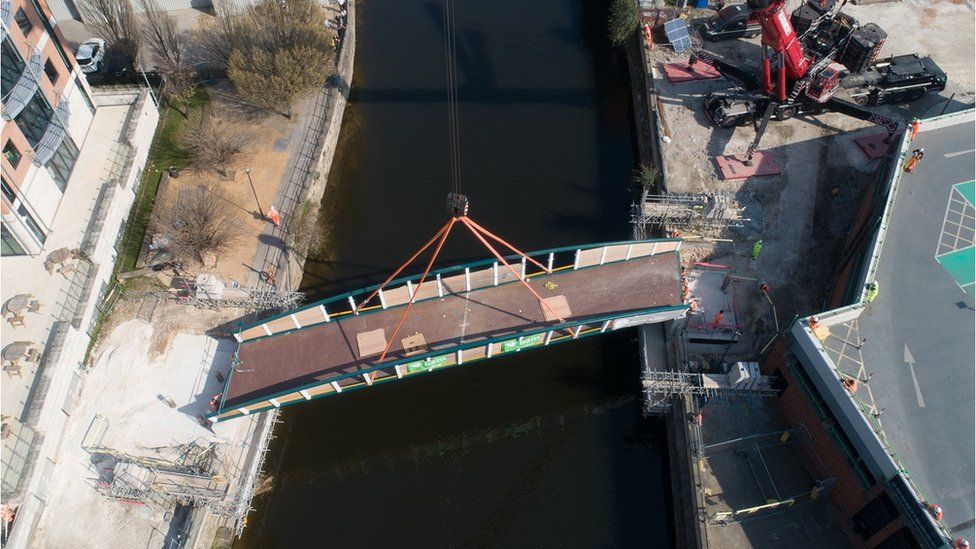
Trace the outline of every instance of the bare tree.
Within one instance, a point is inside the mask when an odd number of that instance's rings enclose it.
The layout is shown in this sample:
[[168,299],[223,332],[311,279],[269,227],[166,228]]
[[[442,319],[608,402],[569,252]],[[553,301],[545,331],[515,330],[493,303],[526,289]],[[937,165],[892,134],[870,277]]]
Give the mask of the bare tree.
[[203,185],[181,191],[176,198],[164,201],[155,210],[154,231],[163,235],[168,250],[176,261],[189,262],[204,262],[207,255],[218,256],[229,248],[237,239],[236,223],[231,216],[231,205],[212,190]]
[[215,2],[216,17],[207,19],[195,35],[194,44],[200,48],[200,56],[207,62],[213,65],[226,68],[234,51],[245,49],[253,42],[256,30],[249,13],[238,8],[236,3],[228,0]]
[[184,69],[184,55],[187,43],[178,28],[175,18],[167,12],[160,9],[156,0],[138,0],[142,8],[145,24],[143,28],[143,35],[150,48],[161,60],[163,64],[162,71],[167,72]]
[[96,34],[107,42],[107,48],[109,52],[117,52],[124,60],[130,69],[134,69],[138,63],[141,44],[140,27],[134,13],[133,7],[130,0],[82,0],[78,5],[80,9],[83,19]]
[[185,148],[190,151],[199,166],[214,166],[218,172],[225,173],[227,164],[239,153],[245,149],[249,141],[248,135],[236,129],[229,123],[222,119],[216,117],[211,113],[205,113],[198,124],[191,125],[182,130],[181,137]]

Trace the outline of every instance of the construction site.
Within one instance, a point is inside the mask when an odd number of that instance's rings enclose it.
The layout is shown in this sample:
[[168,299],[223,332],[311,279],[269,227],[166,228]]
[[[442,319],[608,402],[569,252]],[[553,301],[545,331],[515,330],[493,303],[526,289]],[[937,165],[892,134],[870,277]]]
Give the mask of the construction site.
[[[644,90],[634,90],[643,106],[644,162],[661,174],[655,187],[645,185],[632,213],[636,236],[660,234],[683,238],[683,277],[691,316],[667,329],[642,328],[642,341],[667,342],[668,355],[645,350],[645,410],[669,415],[674,500],[688,503],[674,519],[680,545],[723,547],[766,546],[967,547],[973,535],[972,405],[961,410],[965,426],[957,439],[950,445],[968,457],[951,465],[963,474],[953,489],[935,482],[923,488],[907,474],[909,490],[888,479],[892,473],[858,471],[871,431],[855,433],[821,385],[811,385],[802,371],[808,359],[786,332],[808,321],[819,323],[818,312],[845,304],[869,311],[880,283],[865,254],[885,254],[867,243],[887,218],[883,197],[891,204],[903,178],[918,178],[911,156],[924,142],[925,131],[948,126],[960,129],[952,151],[940,152],[925,169],[950,186],[973,179],[973,70],[971,59],[950,52],[973,49],[973,18],[970,4],[752,2],[719,10],[676,10],[641,1],[642,33],[638,49]],[[855,398],[862,416],[879,426],[892,412],[892,397],[878,392],[912,356],[864,359],[877,337],[857,330],[855,326],[818,334],[836,366],[834,385]],[[933,81],[924,73],[891,104],[884,104],[893,93],[875,90],[859,97],[844,86],[851,73],[876,64],[883,73],[891,55],[917,54],[939,64]],[[963,338],[955,341],[960,367],[972,359],[973,315],[964,312]],[[972,307],[969,273],[939,296]],[[828,67],[841,70],[841,83],[825,102],[818,78],[837,79]],[[954,518],[931,500],[933,491],[953,500]],[[957,202],[950,227],[957,231],[965,202]],[[907,440],[899,451],[884,443],[890,456],[915,447],[918,441]],[[940,252],[965,248],[969,240],[946,242]],[[936,469],[918,462],[916,475],[928,477]],[[870,54],[847,54],[863,41]],[[950,176],[940,174],[957,160],[963,161]],[[959,43],[947,49],[942,39],[950,36]],[[796,385],[805,385],[805,396],[794,395]],[[839,32],[840,44],[824,37]],[[861,479],[851,484],[851,467]],[[913,415],[903,405],[897,415]],[[904,473],[909,466],[895,458]]]
[[[283,408],[314,406],[309,401],[351,399],[348,393],[385,394],[453,368],[459,377],[472,365],[624,331],[633,334],[641,365],[633,394],[573,413],[583,419],[635,401],[639,416],[664,425],[665,532],[674,547],[911,547],[965,549],[976,536],[976,483],[973,342],[976,337],[976,185],[976,79],[973,5],[969,2],[761,0],[692,8],[648,0],[626,0],[640,21],[626,43],[639,159],[627,217],[633,237],[523,251],[504,228],[485,228],[463,185],[454,2],[447,0],[443,11],[451,178],[444,225],[394,271],[394,258],[377,267],[384,281],[367,287],[343,279],[340,292],[314,301],[297,289],[306,257],[292,253],[289,228],[259,212],[252,227],[262,235],[251,262],[232,266],[243,275],[185,269],[157,251],[152,235],[143,243],[137,269],[118,275],[99,336],[77,371],[55,383],[63,398],[52,438],[4,415],[4,490],[18,499],[3,508],[3,547],[230,547],[257,515],[263,524],[287,507],[272,493],[288,479],[285,452],[265,463]],[[462,439],[412,441],[406,446],[416,464],[502,439],[566,428],[562,412],[465,432]],[[311,167],[323,158],[324,129],[287,164],[296,182],[275,195],[296,216],[313,181],[320,198],[326,182]],[[567,438],[547,445],[543,457],[516,475],[520,489],[501,501],[519,503],[552,468]],[[324,457],[314,475],[347,478],[366,473],[366,457],[334,462]],[[446,261],[452,229],[475,241],[476,260]],[[311,99],[312,126],[331,124],[323,100]],[[404,461],[401,447],[379,452],[388,465]],[[412,421],[410,414],[390,405],[380,416]],[[501,512],[485,523],[499,529],[512,518]],[[324,427],[311,438],[347,442]],[[505,545],[503,537],[473,537],[482,545]],[[122,289],[125,279],[152,280]],[[291,485],[312,481],[292,473]]]

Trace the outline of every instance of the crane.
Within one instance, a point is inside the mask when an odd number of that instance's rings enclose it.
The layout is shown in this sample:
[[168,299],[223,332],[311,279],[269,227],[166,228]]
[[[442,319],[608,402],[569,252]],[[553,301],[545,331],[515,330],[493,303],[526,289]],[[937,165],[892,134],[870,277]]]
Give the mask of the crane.
[[[837,112],[885,126],[891,133],[897,128],[898,122],[861,107],[914,100],[928,92],[944,90],[947,79],[945,73],[929,58],[914,54],[895,56],[875,63],[887,34],[874,24],[862,26],[853,18],[840,13],[842,7],[809,2],[787,16],[785,0],[747,0],[747,5],[762,28],[762,61],[759,75],[708,52],[693,52],[691,63],[699,59],[714,66],[725,75],[739,82],[737,86],[709,94],[705,100],[705,110],[711,122],[720,127],[755,125],[757,133],[747,155],[751,159],[770,120],[787,120],[801,113]],[[797,32],[796,25],[804,26],[802,34]],[[839,96],[845,94],[850,101]]]

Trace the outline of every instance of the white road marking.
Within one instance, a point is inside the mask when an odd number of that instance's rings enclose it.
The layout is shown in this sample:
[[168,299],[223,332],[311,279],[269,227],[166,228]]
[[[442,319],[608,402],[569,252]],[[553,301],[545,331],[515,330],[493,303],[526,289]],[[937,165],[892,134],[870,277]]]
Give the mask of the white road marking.
[[943,157],[950,158],[961,155],[966,154],[973,153],[976,149],[969,149],[967,150],[958,151],[950,153],[945,153]]
[[923,399],[918,380],[916,374],[914,364],[915,366],[915,360],[906,343],[904,346],[904,360],[908,365],[911,374],[915,389],[918,405],[920,407],[925,407],[924,399]]

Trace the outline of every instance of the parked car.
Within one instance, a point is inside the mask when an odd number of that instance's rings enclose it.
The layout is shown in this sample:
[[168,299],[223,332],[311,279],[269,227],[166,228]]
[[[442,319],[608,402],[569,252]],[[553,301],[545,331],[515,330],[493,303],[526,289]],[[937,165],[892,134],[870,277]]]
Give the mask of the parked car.
[[80,45],[75,55],[77,61],[83,73],[93,73],[100,70],[105,53],[105,40],[98,38],[90,38]]
[[751,18],[751,12],[746,4],[737,4],[724,7],[701,27],[702,36],[714,42],[742,37],[752,38],[761,34],[761,28],[757,20]]

